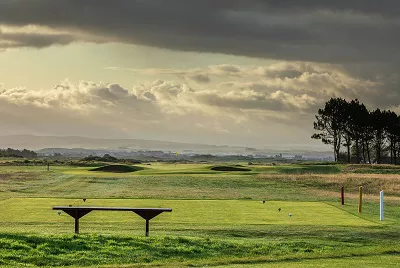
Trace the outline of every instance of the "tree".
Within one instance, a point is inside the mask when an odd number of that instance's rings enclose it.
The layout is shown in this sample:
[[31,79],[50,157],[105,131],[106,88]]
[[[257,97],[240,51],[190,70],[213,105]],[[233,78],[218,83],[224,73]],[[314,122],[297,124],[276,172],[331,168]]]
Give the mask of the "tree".
[[[323,143],[333,145],[335,161],[346,161],[350,164],[352,154],[355,158],[356,163],[360,163],[362,158],[363,163],[390,163],[396,165],[400,156],[400,116],[393,111],[376,109],[370,112],[358,99],[352,100],[349,102],[341,98],[332,98],[325,103],[324,109],[319,109],[314,124],[314,129],[320,131],[311,136],[314,139],[320,139]],[[342,145],[347,147],[347,154],[339,152]]]
[[341,144],[342,133],[345,114],[345,108],[347,103],[344,99],[338,98],[331,98],[325,105],[324,109],[319,109],[314,124],[314,129],[320,132],[313,134],[311,138],[315,139],[319,139],[325,144],[329,144],[333,146],[334,154],[334,158],[336,162],[338,160]]
[[395,154],[395,164],[397,164],[397,161],[396,161],[399,156],[400,158],[400,114],[398,117],[397,124],[396,133],[396,137]]
[[376,110],[372,111],[371,115],[373,132],[374,136],[373,139],[373,143],[375,151],[375,161],[377,164],[381,164],[381,158],[384,142],[385,144],[385,115],[378,107]]
[[[364,163],[366,162],[365,153],[365,149],[364,145],[363,140],[366,135],[365,131],[368,129],[368,125],[370,124],[369,119],[369,113],[365,105],[359,102],[358,99],[355,99],[350,102],[347,109],[348,116],[346,124],[348,134],[349,132],[350,139],[354,141],[355,153],[356,159],[356,163],[361,163],[361,158],[360,153],[361,155],[360,145],[362,145],[362,152]],[[348,161],[350,158],[348,155]],[[349,148],[348,151],[349,154]]]
[[4,150],[0,149],[0,157],[14,157],[35,158],[37,157],[37,153],[36,152],[25,149],[24,149],[21,151],[16,149],[8,148]]
[[361,133],[362,150],[363,162],[366,163],[372,163],[371,160],[371,149],[374,136],[372,119],[372,115],[373,114],[368,111],[362,113],[365,113],[360,115],[361,118],[362,116],[362,122],[361,124],[362,128],[360,129],[362,134]]
[[353,107],[346,101],[344,101],[343,106],[343,113],[341,126],[342,128],[341,132],[344,140],[343,144],[347,149],[347,162],[350,163],[351,161],[351,150],[350,150],[352,143],[352,128],[353,118],[352,113],[353,113],[352,109]]
[[398,116],[393,112],[389,110],[390,111],[384,111],[383,116],[384,124],[384,128],[385,134],[389,143],[390,157],[390,163],[392,164],[396,164],[397,160],[396,155],[396,145],[398,138],[398,133],[399,123]]

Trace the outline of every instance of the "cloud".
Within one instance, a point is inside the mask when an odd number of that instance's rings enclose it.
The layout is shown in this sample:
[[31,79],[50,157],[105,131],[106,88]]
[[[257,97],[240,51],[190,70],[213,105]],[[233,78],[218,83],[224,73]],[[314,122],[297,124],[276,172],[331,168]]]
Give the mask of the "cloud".
[[206,83],[210,82],[210,77],[208,75],[204,74],[196,74],[188,76],[188,78],[199,83]]
[[[188,77],[200,76],[208,77],[206,86],[196,85],[197,89],[201,88],[203,92],[196,92],[206,102],[221,106],[236,106],[242,103],[243,107],[275,107],[271,110],[279,110],[283,107],[295,109],[300,107],[311,110],[331,97],[341,97],[349,99],[359,99],[372,107],[387,107],[395,105],[400,101],[400,95],[396,93],[395,85],[398,81],[397,76],[392,76],[390,80],[385,76],[371,79],[353,76],[338,65],[307,62],[290,62],[278,61],[267,66],[240,66],[227,64],[217,65],[212,65],[203,68],[187,69],[122,69],[155,76],[160,75],[170,74],[186,82]],[[299,101],[306,99],[310,101],[309,105],[297,105],[287,100],[280,102],[270,96],[278,92],[283,92],[282,99],[289,94]],[[121,70],[115,66],[113,70]],[[228,98],[229,94],[236,97]],[[381,93],[386,91],[386,95]]]
[[47,27],[56,31],[68,32],[71,36],[45,36],[42,43],[37,40],[42,37],[15,37],[22,40],[21,45],[41,46],[53,44],[66,44],[73,41],[101,38],[104,42],[119,42],[146,45],[184,51],[214,52],[247,56],[291,60],[345,63],[386,62],[396,63],[400,58],[398,50],[400,39],[397,35],[400,29],[399,11],[400,3],[394,0],[376,1],[319,1],[315,0],[299,1],[252,0],[246,1],[222,1],[202,0],[197,1],[175,0],[167,1],[157,0],[141,1],[119,0],[110,1],[106,0],[67,1],[59,0],[3,0],[0,4],[0,24],[16,27],[24,27],[28,25],[37,25],[41,27]]
[[0,24],[0,49],[27,47],[42,48],[49,47],[55,45],[67,45],[76,42],[83,42],[81,41],[99,43],[106,42],[100,37],[90,36],[78,31],[72,32],[64,30],[51,29],[51,28],[44,26],[29,25],[21,27],[11,26],[5,26]]
[[[125,88],[116,83],[101,83],[86,81],[75,83],[65,80],[48,90],[33,91],[23,87],[13,88],[0,87],[0,100],[24,109],[28,107],[51,111],[55,110],[72,116],[98,120],[104,118],[113,123],[122,126],[132,122],[143,122],[143,124],[157,124],[180,118],[192,118],[193,122],[201,123],[193,119],[200,117],[204,120],[242,122],[271,120],[287,124],[297,124],[298,118],[306,116],[312,121],[313,114],[331,97],[359,98],[373,109],[377,102],[388,103],[382,108],[398,106],[399,97],[392,97],[391,101],[385,98],[380,101],[379,91],[382,84],[379,80],[373,81],[350,76],[339,68],[329,65],[298,62],[280,62],[267,66],[254,66],[216,65],[194,69],[145,69],[140,72],[172,74],[182,77],[206,77],[206,85],[199,83],[187,83],[186,79],[158,80],[135,85],[131,88]],[[116,66],[113,70],[119,70]]]
[[[379,93],[367,92],[367,99],[375,94],[380,97],[376,100],[379,105],[390,105],[394,100],[398,101],[398,90],[400,83],[398,73],[400,58],[400,36],[400,2],[396,0],[346,1],[326,1],[310,0],[300,1],[250,0],[246,1],[180,0],[155,0],[141,1],[119,0],[110,1],[106,0],[67,1],[61,0],[2,0],[0,4],[0,50],[21,47],[31,47],[40,48],[56,45],[65,45],[75,42],[93,42],[100,43],[115,42],[150,46],[180,51],[207,52],[228,54],[280,60],[285,66],[274,65],[275,70],[268,67],[261,67],[255,71],[271,80],[284,78],[297,80],[300,85],[306,80],[314,84],[325,79],[328,84],[330,79],[334,79],[335,89],[331,87],[330,92],[344,92],[345,96],[357,96],[358,89],[352,89],[347,85],[342,85],[340,90],[336,80],[341,78],[331,76],[329,68],[333,68],[356,80],[380,83]],[[214,76],[246,79],[246,75],[256,75],[244,72],[241,66],[223,64],[211,66],[206,70],[186,70],[160,69],[146,70],[148,75],[164,74],[186,79],[187,81],[205,85],[211,83]],[[318,63],[324,71],[307,69],[316,67],[312,62]]]
[[[357,76],[353,76],[337,65],[305,62],[287,62],[279,61],[266,66],[252,66],[223,64],[191,69],[123,69],[116,67],[108,69],[148,73],[155,77],[159,74],[170,75],[172,79],[158,79],[127,88],[118,83],[107,83],[87,81],[73,82],[66,79],[48,89],[38,91],[23,87],[11,88],[0,84],[0,127],[9,132],[60,135],[79,135],[111,137],[132,136],[150,139],[160,139],[199,142],[213,143],[217,140],[223,144],[226,140],[237,142],[250,139],[261,144],[266,137],[261,133],[268,133],[268,142],[284,143],[288,140],[298,143],[309,143],[313,131],[312,124],[316,112],[331,97],[359,98],[370,109],[397,109],[400,102],[400,96],[389,89],[395,85],[399,77],[367,79]],[[190,80],[194,76],[203,76],[208,78],[205,82]],[[289,133],[302,133],[291,137]],[[380,94],[385,91],[393,95]]]
[[[274,92],[257,92],[253,90],[230,89],[224,92],[217,90],[196,89],[178,81],[166,81],[162,80],[136,85],[131,89],[124,88],[118,84],[109,84],[86,81],[74,83],[66,79],[49,90],[36,91],[21,87],[17,88],[7,88],[3,85],[0,89],[0,100],[4,105],[2,112],[12,114],[14,110],[19,110],[18,115],[23,111],[30,111],[25,115],[33,121],[37,121],[35,117],[44,114],[58,114],[57,119],[61,123],[65,117],[107,125],[115,125],[121,128],[133,122],[140,122],[140,124],[163,124],[173,119],[182,118],[192,118],[193,122],[199,122],[193,118],[201,117],[206,121],[211,120],[217,122],[228,120],[235,122],[243,122],[255,117],[259,118],[261,113],[265,117],[275,118],[271,114],[278,112],[284,114],[304,111],[316,104],[316,99],[306,94],[295,95],[278,90]],[[217,123],[213,123],[216,130]],[[219,131],[225,128],[219,127]]]
[[71,43],[75,41],[73,37],[69,35],[61,34],[49,34],[27,33],[5,33],[0,30],[0,48],[4,49],[9,48],[26,47],[30,47],[41,48],[48,47],[54,45],[66,45]]
[[47,90],[33,91],[28,88],[14,88],[0,87],[1,126],[14,126],[9,129],[31,129],[39,131],[53,124],[59,133],[81,129],[93,134],[102,133],[140,132],[144,135],[151,133],[189,133],[192,126],[197,131],[208,131],[211,138],[216,133],[243,133],[243,127],[253,133],[264,133],[267,125],[288,130],[293,125],[305,131],[308,140],[314,113],[330,97],[358,98],[372,109],[377,107],[398,109],[400,101],[399,87],[400,37],[400,2],[396,0],[344,1],[300,0],[232,0],[228,1],[202,0],[148,0],[144,1],[118,0],[1,0],[0,5],[0,50],[23,47],[43,48],[55,45],[62,46],[77,42],[107,43],[112,42],[150,46],[180,51],[220,53],[277,60],[268,66],[246,66],[231,64],[223,64],[191,69],[130,69],[109,66],[109,70],[137,72],[150,77],[154,81],[126,88],[117,83],[111,84],[86,81],[75,83],[67,80]]
[[400,6],[396,0],[370,1],[348,1],[344,0],[330,1],[310,0],[306,0],[300,1],[295,0],[277,1],[274,0],[270,1],[266,1],[270,7],[280,10],[290,9],[305,10],[322,10],[345,11],[349,12],[352,11],[357,11],[369,14],[378,14],[386,16],[394,15],[398,15],[400,11]]

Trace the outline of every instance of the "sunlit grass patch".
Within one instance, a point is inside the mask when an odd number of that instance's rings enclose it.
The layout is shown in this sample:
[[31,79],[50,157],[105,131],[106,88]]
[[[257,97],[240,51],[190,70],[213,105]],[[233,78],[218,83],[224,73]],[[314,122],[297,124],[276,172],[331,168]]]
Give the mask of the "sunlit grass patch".
[[[73,229],[73,219],[65,213],[58,215],[56,211],[52,211],[52,206],[61,205],[128,207],[169,207],[173,209],[173,213],[164,213],[151,220],[152,226],[165,232],[172,231],[177,228],[188,229],[196,227],[209,226],[228,228],[234,226],[259,225],[280,225],[289,226],[293,225],[328,226],[375,226],[375,223],[368,221],[324,203],[314,202],[294,202],[268,201],[264,204],[260,201],[222,200],[167,200],[145,199],[89,199],[85,201],[77,199],[28,198],[15,198],[1,201],[0,214],[7,216],[0,219],[0,231],[29,231],[35,233],[70,233]],[[105,232],[114,225],[115,229],[111,233],[143,232],[144,221],[134,213],[126,212],[93,211],[81,219],[81,229],[82,233]],[[41,224],[47,227],[42,229]]]

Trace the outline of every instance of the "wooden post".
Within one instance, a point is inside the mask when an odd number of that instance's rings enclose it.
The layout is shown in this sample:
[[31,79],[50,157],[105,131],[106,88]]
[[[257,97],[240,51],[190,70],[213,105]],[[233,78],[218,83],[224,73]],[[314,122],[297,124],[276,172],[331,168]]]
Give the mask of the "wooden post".
[[362,213],[362,200],[363,190],[363,186],[360,186],[359,189],[359,197],[358,212],[361,213]]
[[344,186],[342,186],[341,189],[341,204],[344,205]]
[[384,219],[384,191],[382,191],[384,190],[380,191],[380,221],[383,221]]
[[78,234],[79,234],[79,218],[76,217],[75,220],[75,233]]
[[150,220],[146,219],[146,231],[145,236],[148,237],[149,235],[149,221]]

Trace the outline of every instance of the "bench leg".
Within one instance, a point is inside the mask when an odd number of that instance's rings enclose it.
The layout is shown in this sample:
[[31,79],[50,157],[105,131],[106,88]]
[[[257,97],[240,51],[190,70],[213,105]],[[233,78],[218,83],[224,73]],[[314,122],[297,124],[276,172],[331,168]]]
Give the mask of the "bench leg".
[[78,234],[79,234],[79,218],[75,218],[75,233]]
[[92,211],[91,209],[87,208],[75,209],[77,208],[67,208],[62,210],[69,215],[74,218],[75,222],[75,233],[78,234],[79,234],[79,219]]
[[151,219],[162,213],[164,211],[132,211],[141,217],[146,220],[146,229],[145,236],[148,237],[149,235],[149,223],[150,219]]

